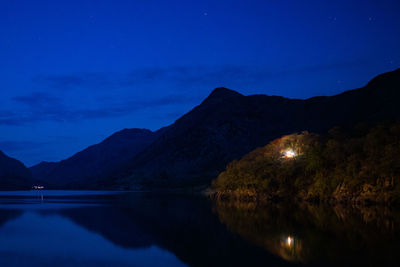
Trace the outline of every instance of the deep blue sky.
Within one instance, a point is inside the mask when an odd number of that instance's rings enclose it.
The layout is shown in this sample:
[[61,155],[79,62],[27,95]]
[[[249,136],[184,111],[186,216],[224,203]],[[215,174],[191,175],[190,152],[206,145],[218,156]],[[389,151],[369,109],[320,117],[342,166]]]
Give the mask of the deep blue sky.
[[222,86],[234,89],[244,94],[265,94],[299,98],[305,98],[317,95],[330,95],[362,86],[375,75],[400,67],[400,1],[337,0],[333,1],[276,0],[266,1],[183,1],[73,0],[41,1],[0,0],[0,149],[30,166],[43,160],[51,161],[63,159],[123,128],[148,128],[154,130],[169,124],[198,104],[216,87]]

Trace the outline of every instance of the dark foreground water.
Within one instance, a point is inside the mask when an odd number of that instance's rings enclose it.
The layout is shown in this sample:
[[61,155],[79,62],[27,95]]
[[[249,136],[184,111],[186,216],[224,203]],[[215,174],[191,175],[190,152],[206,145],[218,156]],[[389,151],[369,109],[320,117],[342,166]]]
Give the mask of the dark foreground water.
[[0,266],[287,266],[306,265],[335,266],[400,266],[400,214],[394,209],[372,207],[364,208],[280,205],[257,206],[252,204],[213,203],[202,197],[158,194],[76,191],[0,192]]

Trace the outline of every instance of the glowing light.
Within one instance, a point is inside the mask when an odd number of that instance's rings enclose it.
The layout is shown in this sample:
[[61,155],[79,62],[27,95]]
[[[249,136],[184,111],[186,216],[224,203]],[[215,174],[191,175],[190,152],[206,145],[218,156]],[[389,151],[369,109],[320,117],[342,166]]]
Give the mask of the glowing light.
[[288,235],[286,242],[287,246],[290,247],[293,243],[293,238],[289,236]]
[[33,185],[33,189],[38,190],[44,189],[44,186],[39,185],[35,185],[34,187]]
[[284,152],[284,157],[287,158],[294,158],[296,154],[293,150],[289,149]]

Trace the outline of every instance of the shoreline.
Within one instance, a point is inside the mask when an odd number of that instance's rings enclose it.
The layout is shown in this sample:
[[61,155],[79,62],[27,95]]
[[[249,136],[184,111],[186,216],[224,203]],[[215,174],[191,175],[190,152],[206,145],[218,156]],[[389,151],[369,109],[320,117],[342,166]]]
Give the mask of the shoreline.
[[363,196],[362,194],[358,194],[343,196],[334,195],[321,199],[319,198],[303,197],[296,195],[292,197],[282,196],[275,194],[259,193],[253,190],[230,190],[218,191],[210,189],[203,193],[204,195],[214,201],[218,202],[257,203],[261,204],[276,203],[296,203],[319,204],[329,205],[334,206],[338,205],[357,206],[365,207],[378,205],[379,206],[400,206],[400,203],[383,194],[374,196],[375,198]]

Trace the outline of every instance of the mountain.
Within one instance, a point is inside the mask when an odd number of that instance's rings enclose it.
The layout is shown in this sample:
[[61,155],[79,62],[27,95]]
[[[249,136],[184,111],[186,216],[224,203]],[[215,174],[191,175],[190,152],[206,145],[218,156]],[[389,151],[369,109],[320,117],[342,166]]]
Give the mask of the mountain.
[[33,181],[29,169],[26,168],[23,163],[6,155],[0,150],[0,190],[16,189],[20,189],[31,188]]
[[255,148],[266,145],[269,141],[283,135],[305,130],[316,132],[324,132],[336,125],[350,126],[362,122],[370,123],[399,118],[400,114],[400,69],[394,71],[377,76],[362,88],[349,91],[333,96],[314,97],[306,100],[292,99],[276,96],[256,95],[244,96],[234,91],[224,88],[217,88],[198,106],[183,116],[165,130],[160,137],[144,150],[131,159],[122,169],[103,182],[104,187],[123,186],[128,188],[194,186],[208,183],[220,173],[230,161],[238,159]]
[[64,187],[72,187],[81,188],[92,187],[103,177],[105,177],[119,168],[126,162],[153,142],[164,129],[155,132],[145,129],[125,129],[110,136],[99,144],[93,145],[65,160],[58,162],[43,162],[30,168],[32,174],[35,178],[44,182],[51,186]]
[[49,175],[52,171],[58,164],[57,162],[48,162],[44,161],[40,163],[29,168],[33,177],[39,178],[41,180],[48,180],[44,178],[49,176]]
[[333,96],[322,96],[301,100],[277,96],[257,95],[245,96],[227,88],[217,88],[199,105],[170,125],[155,132],[139,129],[124,130],[111,136],[99,144],[90,147],[61,162],[55,163],[42,163],[31,168],[34,177],[61,187],[71,186],[77,188],[161,188],[190,187],[209,184],[232,160],[239,159],[256,148],[267,144],[272,140],[281,136],[305,130],[321,134],[334,126],[350,127],[361,122],[373,123],[400,118],[400,69],[377,76],[365,86]]

